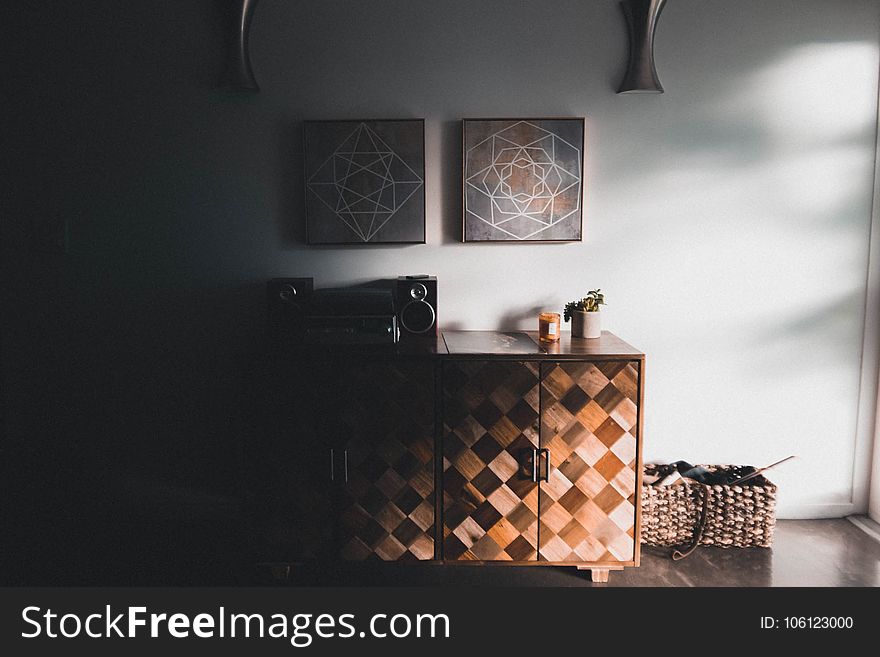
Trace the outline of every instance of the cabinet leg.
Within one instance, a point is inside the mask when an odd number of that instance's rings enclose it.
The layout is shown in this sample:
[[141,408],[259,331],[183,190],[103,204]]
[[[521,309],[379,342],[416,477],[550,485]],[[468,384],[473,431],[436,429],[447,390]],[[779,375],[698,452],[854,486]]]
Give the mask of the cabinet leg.
[[601,583],[607,583],[609,578],[610,571],[615,570],[622,570],[622,567],[613,567],[597,568],[586,565],[581,565],[576,567],[580,571],[584,571],[589,570],[591,574],[591,578],[592,582]]
[[294,564],[291,563],[275,562],[269,563],[260,563],[256,566],[264,571],[273,582],[283,582],[289,580],[291,572],[291,569]]

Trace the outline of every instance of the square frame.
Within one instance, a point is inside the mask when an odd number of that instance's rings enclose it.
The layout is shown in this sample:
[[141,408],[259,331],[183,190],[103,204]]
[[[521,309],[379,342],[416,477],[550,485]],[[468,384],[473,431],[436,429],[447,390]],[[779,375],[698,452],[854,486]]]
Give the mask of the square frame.
[[426,239],[425,144],[425,119],[346,119],[342,120],[309,120],[303,122],[304,194],[307,245],[425,244]]
[[[462,120],[462,242],[539,243],[560,243],[583,241],[583,211],[585,194],[584,173],[585,169],[586,117],[544,117],[540,118],[467,118]],[[503,183],[502,176],[509,182],[511,178],[508,172],[502,170],[513,163],[519,150],[523,151],[522,165],[515,168],[537,172],[522,177],[535,184],[531,190],[519,190]],[[552,169],[550,185],[547,184],[547,171]],[[498,215],[511,217],[497,222]]]

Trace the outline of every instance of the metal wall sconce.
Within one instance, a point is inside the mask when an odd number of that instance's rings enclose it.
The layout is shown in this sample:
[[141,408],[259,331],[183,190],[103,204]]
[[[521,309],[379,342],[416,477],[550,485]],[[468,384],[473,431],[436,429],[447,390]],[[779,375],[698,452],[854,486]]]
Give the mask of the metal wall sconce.
[[[654,62],[653,43],[658,20],[667,0],[621,0],[620,4],[628,25],[630,47],[628,69],[617,93],[664,93],[658,77]],[[260,91],[254,76],[250,60],[249,45],[249,33],[252,19],[258,0],[231,0],[234,6],[233,16],[235,22],[233,43],[229,49],[227,63],[220,82],[222,86],[254,91]]]
[[250,60],[249,47],[249,34],[252,17],[258,0],[233,0],[234,8],[230,12],[235,21],[234,34],[234,41],[228,51],[228,57],[225,70],[220,81],[221,86],[254,91],[260,91],[253,73]]
[[629,39],[630,47],[628,69],[617,93],[663,93],[664,91],[657,74],[654,59],[654,35],[659,17],[667,0],[622,0],[620,4],[626,19],[629,30]]

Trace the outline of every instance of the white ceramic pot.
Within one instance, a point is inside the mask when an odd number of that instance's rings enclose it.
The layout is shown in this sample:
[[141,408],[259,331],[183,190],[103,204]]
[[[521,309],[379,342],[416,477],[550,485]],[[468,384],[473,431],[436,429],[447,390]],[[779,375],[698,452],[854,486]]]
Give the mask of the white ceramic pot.
[[601,313],[597,311],[595,312],[586,312],[578,311],[573,313],[572,318],[572,337],[587,338],[597,338],[601,337]]

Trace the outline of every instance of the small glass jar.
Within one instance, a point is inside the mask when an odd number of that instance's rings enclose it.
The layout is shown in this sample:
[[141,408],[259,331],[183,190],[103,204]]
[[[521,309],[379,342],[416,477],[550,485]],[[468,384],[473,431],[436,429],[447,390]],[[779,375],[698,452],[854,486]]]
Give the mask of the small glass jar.
[[539,340],[542,342],[554,342],[560,339],[561,318],[559,313],[547,312],[543,312],[539,314]]

